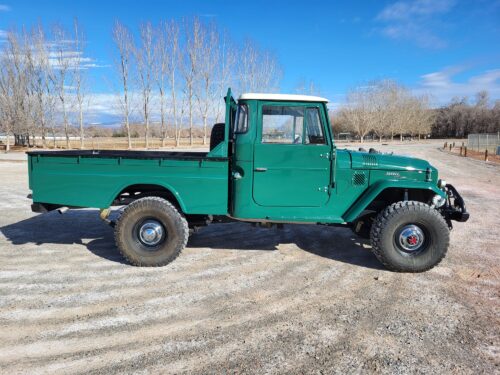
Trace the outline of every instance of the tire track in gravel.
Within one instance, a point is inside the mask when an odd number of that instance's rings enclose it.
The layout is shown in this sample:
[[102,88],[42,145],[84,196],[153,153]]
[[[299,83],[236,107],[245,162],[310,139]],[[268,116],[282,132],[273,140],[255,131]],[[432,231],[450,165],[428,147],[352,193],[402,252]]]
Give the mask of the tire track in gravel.
[[[309,267],[311,266],[307,265],[306,265],[307,267],[305,268],[306,272],[306,274],[309,274]],[[290,270],[285,270],[285,272],[290,272]],[[283,276],[279,274],[281,273],[277,273],[277,275],[281,276]],[[276,299],[275,297],[277,296],[273,296],[274,298],[272,299]],[[278,299],[278,303],[280,303],[279,301]]]
[[[232,320],[226,325],[218,319],[218,327],[215,328],[214,333],[215,334],[223,329],[230,337],[233,337],[233,333],[231,332],[234,328],[234,336],[246,336],[246,331],[242,331],[241,322],[242,320],[245,324],[256,321],[251,327],[254,331],[258,329],[264,334],[269,324],[269,319],[264,317],[267,316],[272,316],[279,320],[280,319],[291,311],[295,311],[299,314],[300,309],[290,308],[303,305],[302,299],[297,300],[292,306],[290,303],[284,304],[281,300],[277,300],[276,295],[273,294],[271,299],[268,301],[272,304],[265,309],[265,316],[261,315],[255,316],[255,311],[246,314],[242,314],[239,312],[235,312],[235,316],[238,316],[238,322],[236,323]],[[226,352],[232,345],[223,344],[223,347],[218,346],[209,348],[209,355],[212,359],[217,351]],[[163,356],[153,355],[150,361],[154,361]],[[193,359],[193,363],[197,363],[199,360],[199,356]],[[186,362],[184,357],[181,365],[185,366],[187,362]],[[211,333],[207,333],[208,338],[214,335]],[[221,313],[224,312],[225,308],[221,307]],[[252,327],[257,323],[258,327]],[[169,360],[169,366],[173,365]],[[296,295],[297,291],[291,293]],[[302,291],[299,291],[299,295],[303,292]],[[109,368],[104,371],[108,372]],[[215,311],[215,315],[219,312]]]

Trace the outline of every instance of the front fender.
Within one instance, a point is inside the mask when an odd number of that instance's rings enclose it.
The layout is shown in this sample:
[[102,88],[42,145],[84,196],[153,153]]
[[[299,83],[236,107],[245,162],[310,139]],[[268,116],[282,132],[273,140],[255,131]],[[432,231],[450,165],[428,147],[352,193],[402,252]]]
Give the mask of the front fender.
[[366,208],[380,193],[389,188],[395,188],[425,190],[429,190],[445,198],[446,198],[446,193],[433,184],[428,182],[418,181],[390,180],[382,180],[384,181],[379,181],[370,186],[346,212],[342,216],[345,222],[353,222]]

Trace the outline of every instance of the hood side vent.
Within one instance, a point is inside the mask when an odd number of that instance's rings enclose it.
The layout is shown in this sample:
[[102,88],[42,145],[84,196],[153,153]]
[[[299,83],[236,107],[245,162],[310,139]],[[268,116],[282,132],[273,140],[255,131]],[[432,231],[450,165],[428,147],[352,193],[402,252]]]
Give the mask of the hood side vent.
[[364,172],[359,171],[355,171],[352,178],[352,184],[355,186],[365,185],[366,180],[366,176]]
[[378,162],[376,156],[372,155],[362,155],[363,163],[364,166],[367,167],[376,167],[378,166]]

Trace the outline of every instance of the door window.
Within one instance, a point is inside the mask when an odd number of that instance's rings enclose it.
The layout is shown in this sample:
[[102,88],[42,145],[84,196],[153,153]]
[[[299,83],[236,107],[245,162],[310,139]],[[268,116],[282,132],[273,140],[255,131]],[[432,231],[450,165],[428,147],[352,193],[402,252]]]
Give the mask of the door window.
[[325,137],[324,137],[322,124],[320,118],[319,108],[306,108],[306,119],[305,134],[304,138],[306,144],[325,144]]
[[302,144],[302,139],[304,115],[304,107],[282,106],[269,106],[262,106],[262,143],[287,144]]

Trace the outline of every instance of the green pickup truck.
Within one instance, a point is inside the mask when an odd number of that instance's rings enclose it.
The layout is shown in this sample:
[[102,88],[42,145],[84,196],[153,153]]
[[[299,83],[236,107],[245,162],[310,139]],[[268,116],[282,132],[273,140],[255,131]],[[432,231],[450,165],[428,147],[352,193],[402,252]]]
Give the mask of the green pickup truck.
[[[175,259],[186,245],[191,230],[213,223],[232,221],[250,222],[265,226],[299,223],[348,226],[361,237],[370,238],[373,252],[388,269],[403,272],[420,272],[428,270],[440,262],[447,252],[452,220],[464,222],[469,216],[463,200],[455,188],[438,178],[437,170],[424,160],[370,151],[339,149],[335,146],[328,117],[326,99],[312,96],[271,94],[242,94],[236,103],[229,90],[225,100],[225,123],[215,124],[212,130],[209,152],[119,151],[102,150],[40,151],[28,152],[29,180],[34,212],[90,207],[101,209],[100,216],[114,227],[117,247],[129,262],[138,266],[163,266]],[[121,214],[116,221],[109,220],[111,207],[120,207]]]

